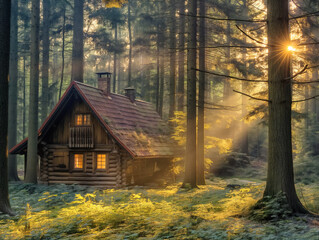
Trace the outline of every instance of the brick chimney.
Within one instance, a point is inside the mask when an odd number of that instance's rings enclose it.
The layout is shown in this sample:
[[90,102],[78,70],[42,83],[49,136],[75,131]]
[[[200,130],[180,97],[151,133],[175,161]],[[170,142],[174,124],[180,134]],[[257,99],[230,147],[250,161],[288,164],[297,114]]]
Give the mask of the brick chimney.
[[95,74],[99,75],[98,76],[98,88],[102,90],[104,94],[109,95],[110,95],[111,87],[111,73],[107,72],[99,72]]
[[133,104],[135,102],[136,94],[135,88],[131,87],[128,87],[124,89],[125,91],[125,96],[127,96]]

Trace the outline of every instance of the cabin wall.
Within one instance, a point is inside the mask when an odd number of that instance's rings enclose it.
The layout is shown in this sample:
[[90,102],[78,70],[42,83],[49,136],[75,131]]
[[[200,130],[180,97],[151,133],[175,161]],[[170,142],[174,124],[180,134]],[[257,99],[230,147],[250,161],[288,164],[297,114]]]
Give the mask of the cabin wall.
[[[82,100],[79,96],[73,96],[54,122],[54,124],[46,134],[41,143],[41,147],[42,151],[40,165],[40,182],[47,184],[76,184],[100,186],[108,188],[120,187],[126,182],[122,180],[124,176],[122,168],[126,166],[122,162],[118,144],[108,136],[106,131],[90,109]],[[70,132],[70,128],[75,127],[75,118],[76,114],[90,114],[91,118],[91,123],[93,127],[93,136],[94,142],[93,147],[81,148],[70,147],[69,142]],[[101,153],[106,154],[108,159],[106,170],[97,169],[97,154]],[[74,154],[83,154],[83,169],[74,169]]]
[[[42,156],[40,167],[40,182],[47,184],[72,184],[89,185],[100,186],[106,188],[117,188],[125,185],[125,173],[123,176],[123,169],[124,165],[119,152],[118,147],[114,145],[105,145],[103,149],[102,148],[83,151],[69,149],[62,145],[48,145],[47,148],[46,155]],[[84,164],[83,169],[79,170],[72,167],[72,153],[84,153]],[[100,170],[96,169],[96,157],[98,153],[106,153],[108,157],[107,168],[104,170]]]
[[110,144],[110,139],[99,121],[94,115],[90,109],[82,100],[79,96],[78,96],[71,99],[67,104],[67,105],[59,116],[54,123],[54,125],[50,127],[51,130],[47,133],[43,141],[49,144],[58,144],[67,145],[69,144],[70,128],[75,126],[75,114],[90,114],[94,131],[94,145],[103,144]]

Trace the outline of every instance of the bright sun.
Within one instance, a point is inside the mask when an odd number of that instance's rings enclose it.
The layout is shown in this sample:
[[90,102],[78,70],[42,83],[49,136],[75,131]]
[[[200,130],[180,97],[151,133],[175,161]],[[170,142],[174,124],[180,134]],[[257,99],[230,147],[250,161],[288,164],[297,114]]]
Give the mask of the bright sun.
[[287,49],[288,51],[293,52],[297,50],[292,46],[288,46]]

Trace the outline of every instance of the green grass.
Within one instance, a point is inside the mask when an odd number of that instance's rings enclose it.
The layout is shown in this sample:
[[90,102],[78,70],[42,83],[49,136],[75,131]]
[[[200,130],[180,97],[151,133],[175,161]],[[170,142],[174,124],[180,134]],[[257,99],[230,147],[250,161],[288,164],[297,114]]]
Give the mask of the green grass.
[[[213,182],[209,182],[207,186],[202,186],[197,189],[189,190],[180,189],[180,184],[172,185],[162,189],[151,189],[139,188],[115,190],[99,190],[78,186],[67,186],[63,185],[47,186],[24,184],[10,184],[10,197],[13,208],[18,216],[10,217],[0,214],[0,239],[291,239],[319,239],[319,222],[306,217],[295,217],[284,220],[261,223],[253,221],[241,216],[246,216],[250,208],[261,196],[263,189],[263,183],[246,182],[248,180],[234,179],[223,180],[215,178]],[[313,209],[318,209],[318,204],[314,199],[319,190],[316,186],[297,186],[302,188],[303,195],[302,199]],[[227,184],[239,184],[243,187],[232,191],[226,188]]]

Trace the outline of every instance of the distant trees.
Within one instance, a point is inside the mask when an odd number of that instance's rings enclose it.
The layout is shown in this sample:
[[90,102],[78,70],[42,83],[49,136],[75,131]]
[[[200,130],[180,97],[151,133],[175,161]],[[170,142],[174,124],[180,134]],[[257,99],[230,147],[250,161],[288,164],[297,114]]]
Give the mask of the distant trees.
[[11,1],[4,0],[0,0],[0,42],[1,46],[0,53],[0,116],[0,212],[8,214],[13,214],[10,206],[8,188],[8,159],[7,155],[8,149],[8,143],[7,139],[8,135],[8,91],[9,69],[10,43],[10,27]]
[[31,55],[30,78],[30,86],[29,109],[29,116],[28,137],[27,158],[27,162],[25,182],[30,183],[37,183],[38,156],[38,118],[38,100],[39,78],[39,42],[40,8],[40,0],[32,0],[31,28]]

